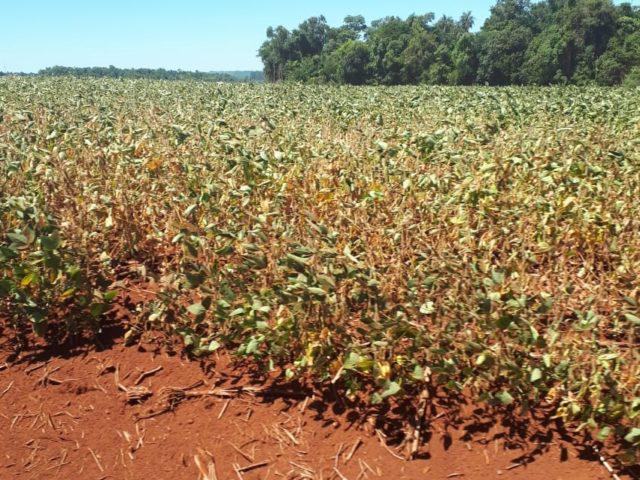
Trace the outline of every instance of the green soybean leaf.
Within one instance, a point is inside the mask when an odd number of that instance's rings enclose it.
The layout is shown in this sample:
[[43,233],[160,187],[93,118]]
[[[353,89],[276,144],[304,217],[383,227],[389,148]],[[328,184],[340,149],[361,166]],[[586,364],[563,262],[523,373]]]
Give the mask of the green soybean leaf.
[[606,426],[599,430],[599,431],[597,435],[598,440],[603,441],[607,439],[611,434],[612,430],[610,427]]
[[508,391],[504,390],[495,394],[495,397],[504,405],[509,405],[513,403],[514,402],[514,398],[513,397]]
[[396,382],[392,381],[386,381],[384,385],[384,389],[381,394],[381,395],[383,399],[394,395],[398,393],[401,389],[400,385]]
[[533,384],[542,378],[542,372],[539,368],[535,368],[531,371],[530,380]]
[[187,311],[195,316],[199,316],[203,315],[206,311],[206,308],[201,304],[203,303],[194,303],[187,307]]
[[637,442],[640,441],[640,428],[634,427],[627,434],[624,438],[624,440],[632,444]]
[[42,246],[42,248],[46,251],[52,251],[58,248],[60,244],[60,239],[54,236],[46,236],[40,238],[40,242]]
[[635,325],[640,325],[640,318],[635,315],[629,313],[625,313],[624,315],[625,319]]
[[323,297],[327,295],[327,291],[326,293],[322,288],[314,287],[309,287],[308,290],[311,293],[318,296]]

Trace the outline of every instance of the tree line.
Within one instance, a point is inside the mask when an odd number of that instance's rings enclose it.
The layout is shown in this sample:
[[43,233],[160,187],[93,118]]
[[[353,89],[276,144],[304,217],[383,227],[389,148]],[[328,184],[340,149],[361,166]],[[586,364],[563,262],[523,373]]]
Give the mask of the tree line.
[[498,0],[478,32],[472,31],[474,20],[469,12],[456,19],[444,15],[436,20],[435,14],[412,15],[405,19],[393,16],[374,21],[368,26],[363,16],[347,16],[340,27],[330,27],[323,16],[309,18],[291,31],[282,26],[267,28],[267,39],[259,49],[266,79],[272,82],[287,81],[313,83],[368,84],[510,85],[589,84],[612,85],[640,85],[640,8],[627,3],[616,5],[610,0],[546,0],[535,3],[528,0]]
[[40,70],[37,75],[44,76],[69,76],[84,77],[107,78],[149,79],[162,80],[194,80],[215,81],[232,82],[237,80],[228,73],[222,73],[191,71],[174,70],[141,68],[118,68],[114,66],[104,67],[76,67],[54,66]]
[[264,81],[264,73],[260,71],[226,71],[208,72],[175,70],[140,68],[118,68],[114,66],[104,67],[76,67],[54,66],[42,69],[35,73],[11,72],[0,72],[0,76],[72,76],[79,77],[112,78],[150,79],[161,80],[194,80],[232,82],[242,82],[259,83]]

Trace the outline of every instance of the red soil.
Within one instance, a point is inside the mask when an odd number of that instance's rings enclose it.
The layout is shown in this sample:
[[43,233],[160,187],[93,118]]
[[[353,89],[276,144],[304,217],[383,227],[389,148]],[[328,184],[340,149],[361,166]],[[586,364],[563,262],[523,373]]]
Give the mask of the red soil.
[[[558,435],[549,434],[548,442],[522,442],[527,435],[498,423],[448,425],[444,416],[432,422],[432,435],[424,457],[410,462],[394,456],[392,448],[383,445],[370,422],[361,422],[355,412],[317,397],[304,398],[307,393],[303,388],[273,396],[248,392],[228,398],[212,396],[182,399],[171,412],[135,422],[138,417],[157,412],[162,405],[162,387],[187,387],[201,380],[204,384],[190,391],[203,392],[213,387],[228,388],[251,385],[251,376],[234,367],[225,356],[202,363],[161,352],[156,346],[125,347],[118,339],[100,350],[87,346],[36,349],[15,359],[0,334],[0,454],[0,479],[66,479],[76,477],[86,479],[185,479],[206,478],[200,472],[210,473],[209,479],[251,479],[308,478],[350,480],[369,478],[486,480],[491,479],[608,479],[612,477],[597,460]],[[146,386],[153,395],[139,404],[127,404],[127,394],[116,386],[116,367],[122,387]],[[141,379],[141,373],[163,368]]]

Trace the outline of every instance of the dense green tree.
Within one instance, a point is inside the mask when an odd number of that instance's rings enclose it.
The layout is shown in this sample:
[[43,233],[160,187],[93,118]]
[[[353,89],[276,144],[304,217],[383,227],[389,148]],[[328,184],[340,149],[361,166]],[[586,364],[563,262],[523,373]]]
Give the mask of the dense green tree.
[[566,62],[566,54],[568,47],[568,41],[558,25],[553,24],[541,34],[533,38],[525,53],[524,62],[521,68],[520,80],[524,83],[531,84],[544,85],[554,83],[566,83],[571,72],[571,64]]
[[[433,63],[429,69],[428,83],[433,84],[458,84],[459,69],[463,67],[460,63],[462,52],[455,50],[462,38],[467,37],[469,41],[469,31],[473,25],[473,17],[467,11],[457,22],[452,18],[445,16],[441,17],[435,24],[432,30],[437,42]],[[469,49],[469,60],[476,63],[477,54],[471,59],[471,52]],[[461,42],[460,49],[465,45]]]
[[640,66],[635,66],[631,68],[631,69],[625,77],[623,83],[623,85],[630,87],[640,87]]
[[330,28],[328,34],[328,39],[324,48],[324,53],[330,53],[334,51],[343,44],[349,41],[361,39],[367,28],[366,22],[364,17],[360,15],[356,16],[346,16],[342,26],[337,28]]
[[522,84],[521,70],[527,48],[534,34],[534,25],[530,2],[526,0],[498,0],[497,4],[491,9],[491,14],[485,23],[479,36],[479,60],[477,80],[481,83],[487,83],[493,85]]
[[314,55],[312,56],[308,56],[286,63],[284,70],[284,75],[289,81],[298,82],[302,82],[317,83],[323,80],[322,76],[323,64],[320,55]]
[[367,25],[364,17],[362,15],[350,16],[345,17],[344,22],[344,28],[353,32],[359,35],[363,33],[367,30]]
[[358,40],[349,40],[341,45],[338,49],[333,52],[327,60],[325,74],[328,79],[336,82],[357,85],[361,85],[366,83],[370,75],[371,53],[366,43]]
[[428,14],[423,16],[416,16],[409,19],[411,26],[410,36],[406,47],[403,52],[401,60],[403,64],[403,81],[410,84],[421,83],[427,83],[429,70],[435,59],[435,54],[438,47],[437,37],[429,26],[434,18],[434,14]]
[[298,60],[303,57],[319,55],[323,50],[329,36],[330,27],[328,25],[324,16],[310,18],[301,23],[298,28],[293,31],[288,41],[288,49],[293,59]]
[[387,17],[380,20],[374,21],[371,26],[367,31],[366,38],[371,51],[372,61],[372,68],[373,82],[383,84],[399,84],[403,83],[403,67],[402,54],[407,47],[411,36],[411,24],[397,17]]
[[341,27],[331,28],[322,16],[309,18],[290,33],[285,27],[270,28],[267,33],[267,40],[260,49],[266,78],[271,81],[328,82],[363,84],[415,84],[419,83],[465,85],[477,83],[495,85],[522,84],[540,85],[573,83],[578,84],[598,83],[604,85],[633,84],[640,66],[640,9],[627,3],[617,6],[610,0],[545,0],[533,3],[529,0],[498,0],[479,32],[472,32],[473,18],[470,13],[465,13],[457,20],[445,16],[435,21],[435,14],[412,15],[405,19],[389,17],[374,21],[368,27],[363,16],[347,16]]
[[598,59],[595,64],[596,80],[600,85],[614,85],[622,83],[632,84],[632,77],[625,83],[625,78],[640,67],[640,12],[632,10],[629,5],[625,3],[620,10],[621,15],[617,19],[616,33],[611,39],[606,50]]
[[470,85],[475,82],[478,66],[478,50],[476,38],[474,34],[467,32],[459,37],[454,46],[451,55],[453,66],[453,71],[451,72],[450,83],[454,85]]
[[263,61],[265,77],[270,82],[280,81],[284,79],[284,70],[287,62],[293,60],[290,51],[290,32],[285,28],[280,26],[274,29],[270,26],[267,30],[267,36],[268,40],[263,43],[259,50],[259,55]]

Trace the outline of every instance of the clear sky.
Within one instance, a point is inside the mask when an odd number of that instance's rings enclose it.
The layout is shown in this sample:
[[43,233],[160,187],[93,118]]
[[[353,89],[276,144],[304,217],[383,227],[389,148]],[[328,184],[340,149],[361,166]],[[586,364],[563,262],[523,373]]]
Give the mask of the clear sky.
[[347,14],[363,14],[368,22],[389,15],[406,16],[412,13],[434,12],[438,17],[444,14],[456,17],[466,10],[473,12],[477,27],[484,21],[494,0],[297,0],[174,0],[0,0],[0,71],[31,72],[52,65],[76,66],[159,67],[188,70],[261,70],[261,64],[255,53],[264,40],[266,27],[281,25],[291,28],[310,16],[324,14],[331,26],[339,25]]

